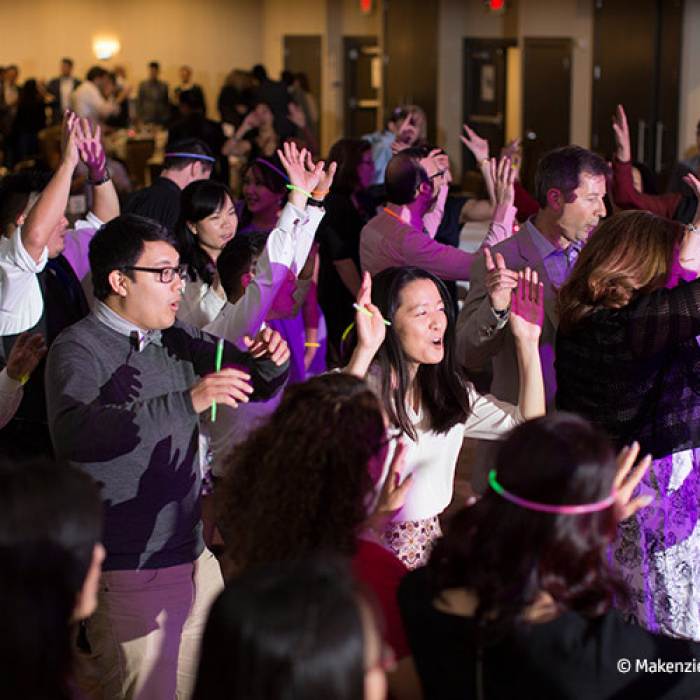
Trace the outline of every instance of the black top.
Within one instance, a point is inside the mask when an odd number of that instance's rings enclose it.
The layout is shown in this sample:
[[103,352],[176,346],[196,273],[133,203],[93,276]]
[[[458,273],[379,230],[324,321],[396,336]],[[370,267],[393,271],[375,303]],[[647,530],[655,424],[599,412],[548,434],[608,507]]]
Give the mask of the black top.
[[319,226],[317,238],[320,244],[320,261],[318,291],[318,299],[324,313],[328,330],[329,344],[337,351],[343,331],[354,319],[354,298],[341,279],[333,263],[340,260],[352,260],[355,264],[359,275],[361,270],[359,258],[359,245],[360,233],[368,218],[364,213],[359,212],[348,195],[331,193],[324,202],[326,213]]
[[170,232],[174,234],[180,211],[180,201],[181,191],[177,184],[167,178],[159,177],[151,186],[134,192],[127,200],[123,213],[136,214],[154,219],[167,228]]
[[[700,694],[700,644],[652,634],[625,621],[614,611],[591,620],[571,611],[548,623],[519,626],[502,640],[483,649],[481,666],[482,694],[477,693],[477,659],[476,626],[472,618],[444,613],[433,607],[427,569],[418,569],[405,576],[399,587],[398,600],[408,639],[423,687],[425,700],[465,700],[474,699],[496,700],[517,698],[603,700],[607,698],[637,700],[694,698]],[[659,670],[659,661],[687,663],[681,672],[681,667]],[[625,661],[631,664],[629,671],[619,672],[618,667],[626,669]]]
[[568,334],[559,330],[556,342],[557,408],[581,414],[606,431],[619,446],[638,439],[643,453],[650,452],[656,459],[700,444],[700,384],[697,368],[700,361],[700,349],[695,337],[700,334],[700,279],[689,283],[682,283],[673,289],[662,289],[640,296],[622,309],[601,309],[582,320]]

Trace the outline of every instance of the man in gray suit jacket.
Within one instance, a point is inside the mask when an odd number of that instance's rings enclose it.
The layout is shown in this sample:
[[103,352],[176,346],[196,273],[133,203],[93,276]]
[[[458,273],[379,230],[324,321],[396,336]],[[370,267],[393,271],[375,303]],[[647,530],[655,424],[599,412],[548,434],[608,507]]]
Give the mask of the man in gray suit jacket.
[[[556,294],[568,276],[583,245],[606,211],[604,200],[609,166],[603,159],[590,151],[576,146],[568,146],[546,153],[538,164],[535,185],[540,211],[523,225],[518,233],[478,256],[471,269],[470,290],[457,322],[458,356],[469,370],[484,370],[490,363],[493,373],[491,393],[501,400],[518,403],[519,377],[514,341],[508,323],[511,291],[517,283],[517,272],[527,267],[537,271],[544,286],[545,317],[540,340],[540,352],[548,407],[553,407],[556,390],[554,363],[554,342],[557,325]],[[494,455],[495,443],[490,451],[483,443],[479,447],[472,477],[472,487],[478,492],[484,491],[486,468]]]

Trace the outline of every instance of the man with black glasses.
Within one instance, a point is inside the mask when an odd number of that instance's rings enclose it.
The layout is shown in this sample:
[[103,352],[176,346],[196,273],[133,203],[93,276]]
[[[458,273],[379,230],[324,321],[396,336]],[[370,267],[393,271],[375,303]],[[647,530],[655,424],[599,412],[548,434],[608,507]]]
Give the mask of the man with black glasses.
[[49,425],[57,456],[85,470],[103,485],[105,504],[104,544],[107,551],[97,610],[87,623],[78,644],[82,661],[76,675],[85,692],[94,691],[87,679],[98,679],[100,698],[188,698],[195,672],[198,646],[209,605],[223,586],[218,563],[202,542],[199,501],[201,481],[198,458],[198,416],[217,403],[235,407],[241,402],[269,399],[286,379],[289,351],[276,333],[264,329],[245,353],[224,342],[220,372],[216,337],[175,321],[185,274],[169,233],[155,221],[134,215],[117,217],[97,232],[90,245],[90,260],[96,305],[92,313],[62,333],[53,344],[47,360],[46,385]]

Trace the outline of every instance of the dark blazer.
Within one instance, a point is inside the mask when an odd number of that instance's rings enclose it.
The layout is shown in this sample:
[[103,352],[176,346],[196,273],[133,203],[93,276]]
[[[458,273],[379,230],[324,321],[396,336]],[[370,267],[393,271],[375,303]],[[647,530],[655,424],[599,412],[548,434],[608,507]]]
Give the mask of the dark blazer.
[[[52,119],[53,123],[58,123],[61,121],[63,110],[69,108],[71,105],[61,105],[60,83],[61,81],[61,77],[56,77],[47,83],[47,92],[53,97],[49,104],[52,110]],[[80,84],[82,82],[76,78],[72,78],[74,91]]]

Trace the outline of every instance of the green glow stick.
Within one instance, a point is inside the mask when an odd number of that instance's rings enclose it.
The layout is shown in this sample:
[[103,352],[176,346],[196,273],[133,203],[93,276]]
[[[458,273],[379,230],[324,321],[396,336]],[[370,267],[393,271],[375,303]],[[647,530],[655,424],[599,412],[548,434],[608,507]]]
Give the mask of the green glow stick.
[[[216,354],[215,361],[215,370],[217,373],[221,371],[222,360],[223,356],[224,340],[223,338],[219,338],[217,342]],[[211,421],[214,422],[216,421],[217,411],[217,406],[216,401],[213,401],[211,408]]]

